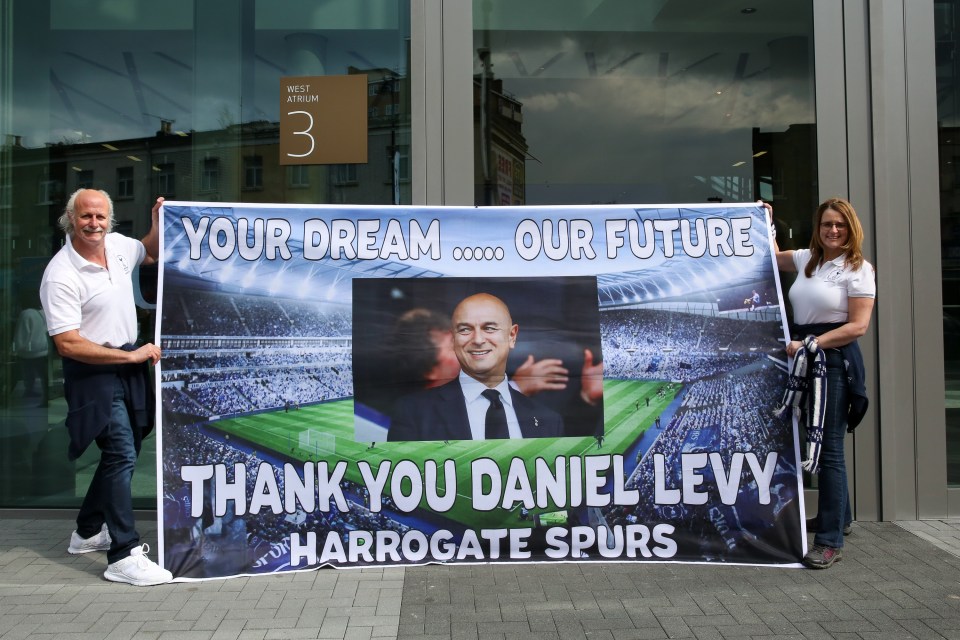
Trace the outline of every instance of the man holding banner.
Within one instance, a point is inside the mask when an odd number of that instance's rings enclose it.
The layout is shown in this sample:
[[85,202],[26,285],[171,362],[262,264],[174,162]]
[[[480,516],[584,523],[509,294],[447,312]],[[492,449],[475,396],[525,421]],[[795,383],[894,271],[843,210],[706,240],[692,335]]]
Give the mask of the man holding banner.
[[43,275],[40,292],[50,334],[63,361],[64,387],[69,412],[66,422],[70,435],[69,457],[76,460],[93,441],[101,449],[101,460],[82,504],[67,552],[76,554],[107,550],[108,565],[104,578],[143,587],[172,581],[172,574],[149,559],[135,526],[130,485],[142,437],[152,426],[152,391],[146,367],[160,360],[160,348],[150,343],[136,348],[137,326],[132,281],[135,266],[156,261],[159,255],[159,209],[164,199],[159,198],[153,208],[151,229],[141,242],[110,231],[113,225],[113,204],[107,192],[81,188],[70,197],[59,223],[67,236],[65,246],[52,258]]

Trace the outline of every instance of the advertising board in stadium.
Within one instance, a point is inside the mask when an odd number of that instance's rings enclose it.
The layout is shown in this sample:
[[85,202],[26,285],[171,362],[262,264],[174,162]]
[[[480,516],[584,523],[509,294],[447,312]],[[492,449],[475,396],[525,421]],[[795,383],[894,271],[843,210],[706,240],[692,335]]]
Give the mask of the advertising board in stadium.
[[449,562],[680,561],[797,566],[806,546],[797,434],[792,424],[771,415],[785,384],[783,308],[763,210],[754,205],[535,207],[435,207],[303,206],[166,202],[164,212],[157,340],[164,350],[157,377],[161,404],[158,464],[161,562],[179,579],[208,578],[308,569]]

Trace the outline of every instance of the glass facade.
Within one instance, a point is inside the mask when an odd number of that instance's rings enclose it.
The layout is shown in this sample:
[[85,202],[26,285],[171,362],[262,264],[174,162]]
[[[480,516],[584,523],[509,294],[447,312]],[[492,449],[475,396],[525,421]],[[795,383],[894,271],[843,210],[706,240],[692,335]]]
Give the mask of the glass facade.
[[960,485],[960,0],[937,0],[935,4],[937,116],[939,155],[941,241],[946,426],[947,430],[947,472],[949,485]]
[[790,237],[809,241],[809,217],[817,202],[816,126],[814,96],[812,3],[804,0],[765,4],[761,10],[726,0],[690,7],[680,2],[606,2],[473,0],[474,48],[475,204],[558,204],[744,202],[762,198],[773,201]]
[[[475,195],[476,205],[505,205],[748,202],[762,198],[774,204],[781,248],[808,247],[812,214],[818,203],[812,2],[801,0],[766,5],[762,10],[727,0],[699,6],[694,14],[684,3],[603,2],[599,5],[568,0],[515,3],[507,0],[473,0]],[[785,290],[793,280],[785,275]]]
[[[97,454],[67,463],[60,363],[50,344],[30,345],[24,333],[39,302],[36,292],[45,264],[64,242],[55,224],[68,195],[81,186],[105,189],[115,198],[116,231],[139,238],[147,231],[149,206],[157,195],[191,201],[376,204],[446,204],[444,198],[487,205],[773,201],[780,246],[793,249],[809,244],[811,214],[821,197],[849,194],[875,230],[886,222],[868,200],[883,196],[869,165],[877,141],[875,123],[891,111],[872,102],[883,82],[904,82],[872,59],[886,48],[883,15],[934,15],[939,149],[883,148],[883,158],[939,152],[942,273],[921,273],[926,282],[942,282],[948,484],[960,486],[960,173],[957,30],[960,0],[883,0],[866,12],[859,1],[788,0],[747,3],[729,0],[583,1],[423,0],[184,0],[87,3],[80,0],[10,0],[0,3],[0,388],[0,507],[76,507]],[[283,77],[366,75],[367,163],[287,166],[279,161],[280,85]],[[889,437],[877,410],[877,446],[858,433],[858,474],[870,492]],[[142,338],[153,339],[156,270],[143,269],[138,276]],[[135,477],[137,507],[153,508],[156,487],[152,438]],[[444,115],[472,100],[472,127],[444,130]],[[879,263],[880,287],[891,272]],[[878,258],[886,240],[874,233]],[[893,340],[880,335],[879,354]],[[870,41],[863,51],[856,49],[861,35]]]
[[[116,231],[141,238],[149,227],[149,209],[155,197],[194,201],[384,204],[410,203],[410,6],[407,0],[338,0],[320,3],[297,0],[181,0],[90,3],[73,0],[14,0],[0,4],[0,217],[0,343],[3,356],[0,403],[0,507],[76,507],[100,455],[94,448],[74,463],[66,461],[65,407],[59,361],[49,339],[31,342],[29,329],[39,307],[37,292],[44,266],[64,241],[55,223],[70,193],[83,186],[104,189],[114,197]],[[285,76],[365,75],[368,83],[368,163],[360,165],[281,166],[279,153],[280,85]],[[155,439],[147,439],[134,479],[136,507],[156,506]],[[141,338],[153,341],[156,269],[144,269],[139,273]]]

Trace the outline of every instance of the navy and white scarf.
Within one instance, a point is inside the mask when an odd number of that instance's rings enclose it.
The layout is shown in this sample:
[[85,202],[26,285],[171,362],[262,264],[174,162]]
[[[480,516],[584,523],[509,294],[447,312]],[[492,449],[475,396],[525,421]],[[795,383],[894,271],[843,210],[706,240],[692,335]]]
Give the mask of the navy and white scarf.
[[819,472],[819,458],[821,450],[827,390],[826,379],[826,354],[819,346],[815,337],[809,334],[803,341],[803,347],[794,356],[793,366],[789,374],[787,386],[782,401],[773,412],[776,417],[788,419],[794,409],[798,411],[798,422],[805,427],[807,438],[807,457],[801,464],[803,469],[812,473]]

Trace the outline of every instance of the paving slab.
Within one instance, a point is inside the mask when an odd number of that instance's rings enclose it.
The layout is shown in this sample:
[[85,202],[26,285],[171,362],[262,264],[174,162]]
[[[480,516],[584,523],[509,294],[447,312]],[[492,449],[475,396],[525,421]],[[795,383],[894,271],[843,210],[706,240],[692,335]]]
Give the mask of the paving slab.
[[[161,638],[222,640],[304,638],[358,639],[429,638],[441,639],[530,638],[648,639],[679,638],[725,640],[735,638],[862,640],[960,638],[960,520],[855,523],[841,563],[826,571],[748,566],[587,562],[555,564],[450,565],[313,572],[175,584],[138,588],[106,582],[101,576],[107,562],[103,553],[69,556],[64,549],[74,523],[66,519],[3,518],[0,522],[0,640]],[[156,546],[155,522],[140,524],[146,542]]]

